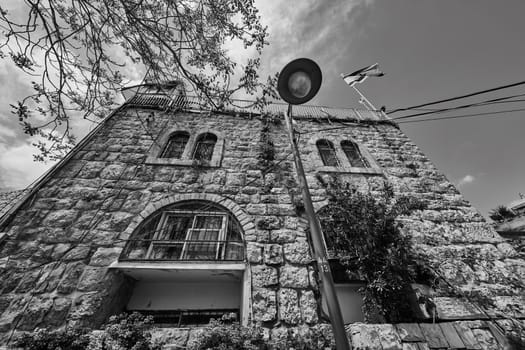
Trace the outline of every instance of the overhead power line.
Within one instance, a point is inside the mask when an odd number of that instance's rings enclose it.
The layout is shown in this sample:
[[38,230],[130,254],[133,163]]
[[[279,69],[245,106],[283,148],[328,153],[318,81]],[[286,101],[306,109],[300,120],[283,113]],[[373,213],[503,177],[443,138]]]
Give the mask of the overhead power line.
[[474,96],[500,90],[509,88],[521,85],[525,85],[525,81],[520,81],[522,82],[518,82],[489,89],[476,92],[468,94],[450,98],[446,99],[422,104],[404,108],[400,108],[392,110],[387,112],[388,114],[392,114],[397,112],[409,110],[436,104],[457,100]]
[[482,113],[477,113],[461,115],[451,116],[445,116],[441,117],[424,119],[415,120],[411,120],[401,121],[397,124],[412,123],[423,122],[432,121],[465,118],[469,118],[483,116],[493,115],[507,113],[517,112],[521,111],[525,111],[525,108],[521,108],[523,109],[518,109],[506,110],[490,112]]
[[404,119],[433,114],[462,109],[483,106],[497,103],[514,102],[518,102],[520,101],[505,101],[513,98],[525,96],[525,94],[519,94],[515,95],[507,96],[488,100],[458,106],[447,108],[438,109],[432,110],[425,112],[403,116],[391,119],[394,120]]

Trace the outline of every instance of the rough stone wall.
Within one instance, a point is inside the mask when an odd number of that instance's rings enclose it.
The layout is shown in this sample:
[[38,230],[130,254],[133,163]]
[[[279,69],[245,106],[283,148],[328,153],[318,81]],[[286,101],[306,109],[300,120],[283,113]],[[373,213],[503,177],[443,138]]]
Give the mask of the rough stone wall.
[[[297,189],[292,160],[284,125],[247,117],[204,113],[164,112],[132,109],[120,112],[106,123],[105,127],[23,206],[5,230],[10,238],[1,245],[0,343],[7,341],[14,331],[23,331],[45,326],[82,325],[99,326],[109,315],[123,309],[132,283],[124,276],[107,267],[117,259],[129,236],[132,227],[146,207],[158,204],[174,194],[215,195],[230,199],[242,208],[242,214],[252,229],[245,231],[247,258],[252,279],[251,320],[270,328],[308,326],[323,323],[316,276],[305,232],[307,221],[296,213]],[[399,219],[404,223],[404,230],[413,237],[417,249],[425,252],[441,274],[463,293],[479,295],[493,300],[495,308],[489,312],[513,313],[514,317],[523,317],[525,264],[511,247],[505,243],[410,140],[392,125],[358,125],[350,128],[322,131],[332,124],[304,119],[297,122],[298,129],[309,132],[300,136],[301,150],[310,187],[317,209],[327,203],[326,191],[319,178],[334,176],[353,183],[362,190],[376,191],[388,180],[398,194],[412,195],[426,202],[429,208]],[[173,128],[195,132],[206,129],[218,130],[226,135],[221,167],[150,165],[144,163],[160,133]],[[318,173],[321,161],[311,142],[314,138],[338,136],[347,135],[365,147],[383,170],[382,174]],[[440,319],[482,318],[487,316],[464,298],[438,291],[435,301]],[[274,160],[268,161],[260,141],[267,136],[273,145]],[[270,131],[263,136],[265,125]]]

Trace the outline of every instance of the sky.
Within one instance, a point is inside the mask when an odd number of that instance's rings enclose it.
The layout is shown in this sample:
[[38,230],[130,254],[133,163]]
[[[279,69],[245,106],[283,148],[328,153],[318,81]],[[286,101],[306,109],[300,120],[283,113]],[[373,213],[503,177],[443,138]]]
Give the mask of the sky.
[[[386,75],[380,78],[370,78],[358,87],[376,107],[385,106],[387,110],[430,102],[525,80],[525,48],[523,44],[525,1],[455,0],[329,0],[255,0],[264,24],[268,26],[270,44],[263,52],[261,77],[279,71],[293,58],[307,57],[317,61],[323,73],[323,84],[312,104],[346,107],[360,107],[356,93],[343,82],[340,76],[377,62]],[[519,193],[525,193],[525,185],[523,181],[525,140],[522,133],[525,128],[525,111],[465,118],[400,124],[401,128],[476,208],[486,215],[491,208],[519,198]],[[0,97],[0,189],[24,188],[39,176],[51,165],[32,162],[33,146],[20,130],[9,106],[30,90],[30,81],[7,59],[0,59],[0,82],[3,87]],[[439,114],[449,116],[525,108],[525,101]],[[519,87],[443,105],[448,107],[503,96],[525,93],[524,85]],[[228,44],[231,54],[243,61],[252,53],[244,52],[235,44]],[[84,136],[91,126],[85,121],[74,123],[77,136]],[[2,5],[15,11],[19,1],[8,0]],[[395,112],[392,118],[403,115]]]

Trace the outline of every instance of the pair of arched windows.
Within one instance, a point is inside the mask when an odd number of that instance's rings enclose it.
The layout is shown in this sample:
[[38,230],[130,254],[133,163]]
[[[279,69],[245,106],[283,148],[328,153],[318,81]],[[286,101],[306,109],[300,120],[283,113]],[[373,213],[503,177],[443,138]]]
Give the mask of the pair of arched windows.
[[[353,167],[366,168],[370,167],[369,163],[364,157],[360,151],[358,145],[351,141],[347,140],[343,140],[340,144],[341,148],[343,152],[346,156],[352,168]],[[322,139],[317,141],[316,145],[322,161],[325,166],[341,167],[342,165],[340,160],[337,156],[337,153],[333,143],[330,140]]]
[[[181,159],[183,155],[190,138],[190,133],[183,131],[172,133],[170,136],[160,155],[160,158],[168,158]],[[205,133],[198,136],[193,147],[190,159],[210,161],[212,158],[215,145],[217,142],[217,136],[211,133]]]

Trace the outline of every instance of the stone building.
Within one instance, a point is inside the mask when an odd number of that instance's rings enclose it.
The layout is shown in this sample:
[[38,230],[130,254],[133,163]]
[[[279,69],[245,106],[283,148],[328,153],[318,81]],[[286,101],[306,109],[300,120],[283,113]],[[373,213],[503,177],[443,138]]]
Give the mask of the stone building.
[[[190,346],[200,326],[227,312],[243,324],[260,323],[274,340],[287,328],[329,328],[318,286],[316,267],[311,258],[306,219],[299,209],[299,195],[289,143],[282,118],[286,105],[270,104],[263,113],[231,106],[218,110],[204,109],[197,99],[186,97],[177,83],[159,86],[148,84],[126,90],[129,99],[76,146],[72,152],[17,201],[1,218],[0,269],[0,344],[7,345],[18,331],[31,331],[37,327],[100,326],[112,314],[134,310],[153,315],[170,342]],[[462,196],[391,120],[370,111],[297,105],[293,110],[303,162],[316,210],[329,203],[323,178],[350,182],[361,191],[377,191],[387,182],[397,195],[408,195],[425,202],[425,208],[399,218],[415,249],[427,256],[444,278],[460,292],[454,296],[438,290],[428,292],[436,308],[432,319],[410,324],[361,324],[360,299],[355,282],[336,285],[353,348],[388,349],[502,348],[506,341],[503,332],[525,319],[525,261]],[[479,304],[480,295],[491,303]]]

